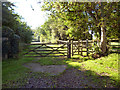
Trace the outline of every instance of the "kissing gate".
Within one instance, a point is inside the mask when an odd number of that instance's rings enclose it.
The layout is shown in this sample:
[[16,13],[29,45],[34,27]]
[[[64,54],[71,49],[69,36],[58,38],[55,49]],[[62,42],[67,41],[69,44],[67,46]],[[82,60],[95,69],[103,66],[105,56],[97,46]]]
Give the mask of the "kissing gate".
[[89,52],[93,52],[94,51],[90,50],[92,44],[92,40],[88,40],[88,39],[86,40],[80,40],[76,41],[70,40],[66,41],[58,40],[57,43],[42,43],[38,42],[40,43],[27,44],[27,47],[29,44],[28,50],[24,55],[24,56],[35,57],[62,57],[67,56],[67,58],[70,58],[75,55],[88,56],[89,54]]

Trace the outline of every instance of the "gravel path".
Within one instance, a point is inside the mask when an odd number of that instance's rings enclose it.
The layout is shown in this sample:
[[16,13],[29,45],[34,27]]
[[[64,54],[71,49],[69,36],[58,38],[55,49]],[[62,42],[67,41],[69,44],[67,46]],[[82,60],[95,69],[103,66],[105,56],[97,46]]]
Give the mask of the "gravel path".
[[32,72],[38,72],[49,73],[51,75],[58,75],[64,71],[67,67],[67,65],[46,65],[42,66],[38,63],[28,63],[24,65],[26,67],[30,69],[31,69]]
[[[111,83],[108,81],[111,80],[107,77],[98,77],[94,78],[96,77],[91,75],[87,76],[85,73],[87,72],[85,71],[78,70],[74,68],[70,68],[68,69],[63,73],[60,75],[55,77],[49,76],[45,77],[47,76],[41,76],[40,74],[36,74],[34,77],[30,78],[25,86],[19,87],[22,88],[98,88],[107,87],[111,88],[113,87]],[[106,87],[105,84],[103,84],[103,81],[106,82]],[[93,80],[97,79],[97,81],[96,82]]]

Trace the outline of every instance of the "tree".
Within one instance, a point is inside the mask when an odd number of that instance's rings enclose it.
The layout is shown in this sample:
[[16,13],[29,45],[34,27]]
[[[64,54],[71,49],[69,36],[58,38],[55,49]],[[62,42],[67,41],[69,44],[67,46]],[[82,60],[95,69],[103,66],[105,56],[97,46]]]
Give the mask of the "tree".
[[95,34],[101,42],[101,49],[103,54],[105,55],[107,53],[107,49],[106,45],[107,43],[107,39],[112,38],[119,38],[116,36],[120,35],[120,33],[118,33],[119,30],[117,20],[120,18],[116,15],[118,15],[118,4],[117,2],[111,3],[113,2],[106,2],[102,3],[96,2],[83,3],[77,2],[45,2],[43,6],[43,10],[46,10],[51,12],[51,16],[54,17],[55,17],[60,20],[68,27],[67,34],[71,37],[79,38],[80,39],[87,38],[89,35],[89,30],[91,30],[93,34],[94,32]]
[[6,53],[8,56],[8,58],[13,58],[17,53],[18,55],[19,49],[19,43],[21,39],[21,42],[28,43],[30,43],[32,39],[32,32],[30,28],[27,24],[27,23],[21,21],[21,17],[17,14],[16,15],[13,8],[14,4],[9,2],[7,3],[2,3],[2,37],[5,37],[9,40],[2,40],[2,48],[3,58]]
[[21,21],[22,17],[15,13],[13,7],[14,7],[16,6],[12,3],[8,2],[4,2],[3,4],[2,2],[2,26],[6,26],[13,30],[15,34],[19,35],[21,37],[21,41],[26,43],[30,43],[32,39],[32,32],[30,28],[27,24],[28,23],[24,22]]
[[[88,23],[87,24],[88,20],[88,15],[87,15],[85,11],[84,13],[83,6],[84,8],[84,3],[81,3],[77,2],[79,3],[65,2],[45,2],[45,5],[43,5],[43,10],[47,10],[51,11],[51,17],[56,19],[56,20],[58,24],[57,27],[58,25],[59,27],[61,23],[61,25],[62,26],[66,26],[68,30],[66,31],[66,35],[70,36],[71,37],[75,37],[73,38],[80,39],[87,38],[87,35],[85,34],[89,34],[88,31],[88,27],[87,29]],[[58,21],[61,22],[60,24],[58,23]],[[82,32],[84,33],[81,33]]]
[[[117,33],[119,29],[118,30],[117,22],[118,16],[117,18],[118,9],[117,4],[119,3],[109,3],[111,2],[107,3],[107,2],[105,3],[86,3],[87,12],[89,13],[89,14],[93,19],[96,24],[96,25],[99,29],[96,31],[99,32],[99,36],[101,37],[99,37],[101,40],[101,49],[103,54],[105,55],[107,50],[106,43],[107,45],[107,37],[105,36],[109,36],[110,33],[113,38],[117,38],[115,34],[113,32],[115,31],[116,34],[119,34]],[[112,26],[111,28],[111,24],[113,27],[115,24],[116,28],[114,30]],[[112,28],[112,32],[111,30]]]

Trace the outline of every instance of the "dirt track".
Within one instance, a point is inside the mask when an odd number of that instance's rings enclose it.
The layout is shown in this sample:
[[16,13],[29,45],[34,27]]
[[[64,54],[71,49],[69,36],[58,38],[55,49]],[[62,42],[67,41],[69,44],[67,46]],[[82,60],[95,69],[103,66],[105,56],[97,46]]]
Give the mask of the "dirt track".
[[[60,75],[56,77],[49,76],[45,77],[46,76],[41,76],[38,74],[37,74],[33,77],[29,79],[27,84],[26,85],[21,87],[22,88],[100,88],[107,87],[111,88],[113,87],[111,83],[110,84],[110,80],[109,77],[96,77],[91,75],[87,76],[85,73],[87,72],[85,71],[81,71],[74,68],[69,69],[71,68],[68,69],[63,73]],[[106,84],[106,85],[104,84],[105,82]],[[39,77],[37,78],[34,77]]]

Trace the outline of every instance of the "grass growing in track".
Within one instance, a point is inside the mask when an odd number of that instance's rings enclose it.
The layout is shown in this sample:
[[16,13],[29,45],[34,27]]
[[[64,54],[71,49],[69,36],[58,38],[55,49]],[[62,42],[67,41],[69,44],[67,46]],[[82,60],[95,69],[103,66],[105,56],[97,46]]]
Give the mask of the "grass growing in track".
[[41,64],[39,65],[62,65],[66,64],[65,61],[65,59],[64,58],[52,57],[40,57],[39,60],[33,62],[37,62]]

